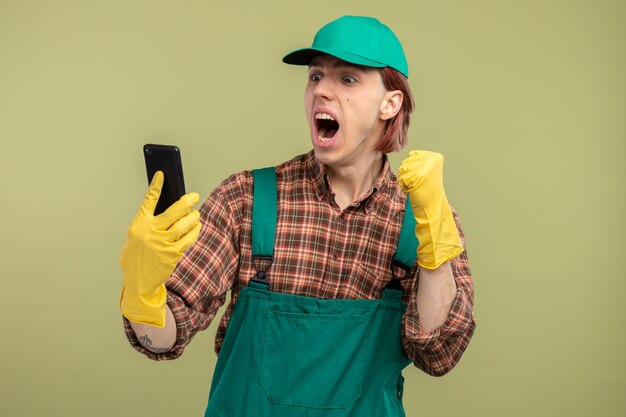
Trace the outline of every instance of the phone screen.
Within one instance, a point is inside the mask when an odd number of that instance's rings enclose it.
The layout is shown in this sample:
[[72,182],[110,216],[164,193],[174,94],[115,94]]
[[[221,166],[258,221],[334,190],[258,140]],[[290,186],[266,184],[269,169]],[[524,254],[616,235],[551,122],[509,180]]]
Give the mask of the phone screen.
[[155,173],[160,170],[164,173],[164,182],[160,197],[153,215],[157,215],[163,212],[183,195],[185,194],[185,189],[180,151],[178,147],[171,145],[147,144],[143,146],[148,183],[150,183]]

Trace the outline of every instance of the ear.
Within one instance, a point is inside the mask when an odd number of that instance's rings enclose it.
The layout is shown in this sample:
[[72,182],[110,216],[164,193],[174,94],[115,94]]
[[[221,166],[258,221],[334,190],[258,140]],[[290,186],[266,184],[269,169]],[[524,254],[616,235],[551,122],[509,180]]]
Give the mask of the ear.
[[388,120],[396,116],[400,110],[403,102],[403,93],[397,89],[393,91],[387,91],[381,103],[380,110],[380,116],[381,120]]

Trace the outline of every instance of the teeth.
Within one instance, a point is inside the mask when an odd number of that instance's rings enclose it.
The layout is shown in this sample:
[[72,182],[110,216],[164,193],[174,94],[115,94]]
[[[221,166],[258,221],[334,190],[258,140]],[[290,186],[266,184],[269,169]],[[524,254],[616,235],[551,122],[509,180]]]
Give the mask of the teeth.
[[334,118],[328,114],[326,113],[318,113],[315,115],[315,119],[319,119],[330,120],[334,121]]
[[[325,127],[321,126],[318,132],[318,136],[320,143],[325,143],[329,142],[332,138],[330,137],[326,137],[327,132]],[[335,119],[329,114],[324,112],[320,112],[315,114],[315,119],[320,120],[324,120],[335,121]]]

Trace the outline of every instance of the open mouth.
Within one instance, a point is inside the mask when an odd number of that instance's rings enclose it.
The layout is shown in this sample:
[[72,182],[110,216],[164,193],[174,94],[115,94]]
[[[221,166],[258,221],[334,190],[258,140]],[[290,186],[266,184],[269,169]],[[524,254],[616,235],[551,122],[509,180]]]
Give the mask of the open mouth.
[[335,121],[333,117],[326,113],[317,113],[315,116],[315,121],[319,139],[322,144],[329,141],[335,136],[339,129],[339,123]]

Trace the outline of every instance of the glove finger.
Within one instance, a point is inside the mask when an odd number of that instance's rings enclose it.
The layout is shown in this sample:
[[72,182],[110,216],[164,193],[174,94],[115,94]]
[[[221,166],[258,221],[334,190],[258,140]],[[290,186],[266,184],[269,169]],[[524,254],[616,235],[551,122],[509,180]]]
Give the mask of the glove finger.
[[443,155],[437,152],[425,151],[411,151],[408,158],[403,161],[398,170],[398,181],[401,187],[405,192],[409,192],[421,187],[426,181],[430,182],[439,183],[442,177],[443,167]]
[[172,225],[185,216],[190,213],[191,209],[199,200],[199,195],[196,193],[189,193],[184,195],[164,212],[156,216],[154,225],[157,230],[168,230]]
[[200,214],[198,210],[194,210],[186,215],[180,219],[169,228],[166,233],[167,233],[168,241],[175,242],[179,240],[197,226],[199,223]]
[[406,171],[398,174],[398,182],[400,186],[404,192],[410,192],[418,188],[422,183],[425,177],[422,177],[413,172],[409,171]]
[[441,153],[432,151],[424,150],[411,150],[408,155],[408,159],[415,158],[439,158],[444,156]]
[[436,152],[426,151],[411,151],[406,159],[404,159],[399,168],[399,173],[401,174],[410,171],[417,171],[421,173],[427,173],[433,170],[442,168],[444,163],[444,158],[442,154]]
[[198,222],[198,223],[179,239],[176,243],[177,249],[178,249],[178,253],[182,255],[197,239],[202,228],[202,224]]
[[154,175],[152,179],[148,190],[140,207],[139,212],[145,214],[153,215],[159,198],[160,196],[164,180],[164,175],[162,171],[157,171]]

